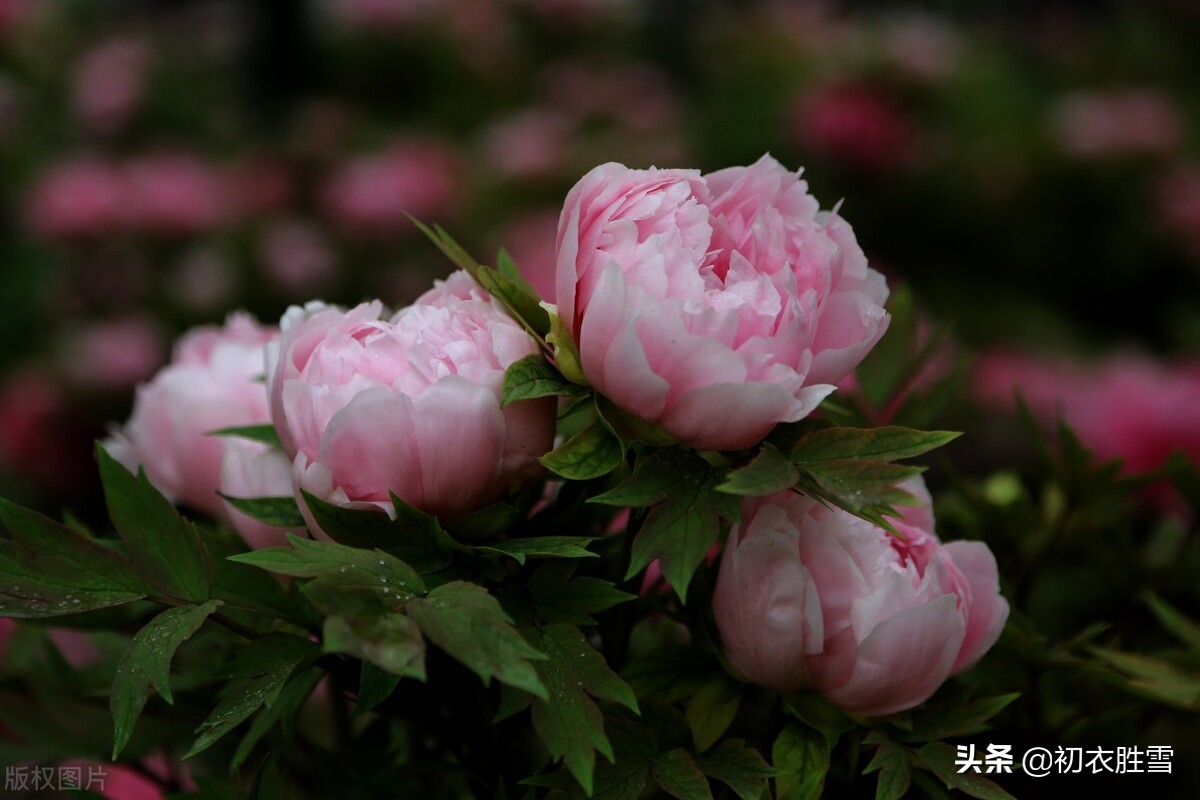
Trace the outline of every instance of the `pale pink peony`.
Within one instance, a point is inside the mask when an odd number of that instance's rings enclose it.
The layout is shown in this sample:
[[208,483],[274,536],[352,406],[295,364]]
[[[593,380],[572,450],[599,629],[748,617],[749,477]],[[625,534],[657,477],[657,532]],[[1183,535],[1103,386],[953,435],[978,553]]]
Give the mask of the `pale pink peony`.
[[165,359],[167,347],[162,329],[156,321],[142,314],[132,314],[121,318],[94,321],[69,332],[60,347],[59,357],[63,373],[76,383],[93,388],[125,390],[150,377]]
[[278,336],[276,330],[261,326],[245,314],[232,314],[223,328],[209,327],[195,329],[178,342],[172,362],[137,392],[132,415],[124,428],[104,443],[109,453],[132,471],[141,464],[151,482],[169,497],[218,518],[223,515],[223,502],[217,493],[219,487],[236,496],[255,496],[220,483],[227,438],[207,435],[213,430],[270,423],[266,390],[261,380],[264,370],[264,345]]
[[[219,482],[220,493],[233,498],[286,497],[293,494],[291,462],[279,448],[242,438],[230,437],[224,440]],[[223,516],[242,537],[252,549],[287,545],[287,530],[267,524],[247,515],[225,501]]]
[[126,223],[124,178],[120,169],[111,163],[96,157],[81,156],[55,164],[37,178],[28,200],[27,217],[33,231],[44,238],[55,239],[89,238],[113,233]]
[[809,498],[790,493],[746,500],[741,523],[729,536],[714,595],[714,612],[726,657],[749,681],[782,691],[815,689],[844,710],[865,715],[885,715],[911,708],[926,700],[948,677],[972,665],[996,642],[1009,612],[1007,603],[999,593],[996,561],[982,542],[940,543],[934,533],[929,498],[922,482],[915,480],[905,486],[926,504],[907,511],[895,524],[904,540],[840,510],[830,510]]
[[570,192],[559,224],[556,287],[558,312],[579,346],[584,374],[598,390],[630,413],[659,424],[682,441],[701,449],[738,449],[754,445],[777,423],[805,418],[860,361],[885,331],[889,318],[882,306],[889,292],[881,275],[870,269],[849,225],[835,214],[821,213],[805,182],[767,155],[753,166],[727,169],[704,176],[693,170],[633,170],[611,163],[592,170]]
[[535,341],[499,310],[465,272],[456,272],[409,306],[388,317],[378,300],[347,311],[317,303],[291,308],[282,320],[279,344],[268,349],[268,382],[272,415],[287,454],[292,457],[296,488],[347,507],[391,509],[389,492],[430,513],[449,519],[489,504],[541,474],[537,459],[551,447],[555,423],[554,399],[515,403],[501,410],[499,401],[504,369],[513,362],[538,350]]

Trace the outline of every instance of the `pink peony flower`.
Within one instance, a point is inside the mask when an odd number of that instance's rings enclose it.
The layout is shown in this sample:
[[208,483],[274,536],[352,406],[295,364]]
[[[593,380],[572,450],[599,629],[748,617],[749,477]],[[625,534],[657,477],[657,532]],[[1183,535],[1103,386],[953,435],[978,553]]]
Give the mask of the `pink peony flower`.
[[152,318],[138,314],[110,320],[95,321],[71,333],[64,343],[59,356],[64,374],[76,383],[97,389],[124,390],[151,376],[164,361],[166,348],[162,329]]
[[274,222],[264,230],[259,248],[264,273],[274,285],[291,295],[308,296],[329,284],[336,273],[334,255],[318,228],[311,223],[298,219],[286,219]]
[[[291,461],[278,448],[241,438],[230,437],[224,441],[220,472],[219,485],[221,494],[236,498],[285,497],[293,494]],[[223,502],[223,516],[242,537],[252,549],[287,545],[287,530],[264,523],[243,513],[227,502]]]
[[406,214],[425,220],[438,218],[453,212],[461,196],[458,160],[446,147],[435,142],[409,140],[397,143],[382,153],[359,157],[345,164],[328,178],[321,192],[322,203],[332,219],[351,232],[374,235],[392,235],[412,229]]
[[76,66],[74,72],[72,101],[75,114],[89,129],[107,135],[121,129],[135,113],[143,95],[148,56],[145,47],[137,41],[126,39],[116,39],[103,42],[85,53]]
[[677,438],[700,449],[738,449],[754,445],[778,423],[804,418],[865,355],[885,331],[889,318],[882,306],[889,292],[881,275],[870,269],[849,225],[835,214],[821,213],[805,182],[767,155],[753,166],[727,169],[704,176],[693,170],[632,170],[617,164],[602,165],[585,176],[569,193],[558,232],[557,309],[580,349],[583,372],[598,390],[630,413],[661,425]]
[[223,503],[217,493],[219,487],[236,496],[255,496],[220,482],[227,438],[207,435],[221,428],[269,423],[267,394],[261,379],[264,368],[264,345],[278,335],[274,329],[262,327],[246,314],[233,314],[223,328],[207,327],[191,331],[177,344],[172,362],[137,392],[132,415],[126,426],[104,443],[109,453],[133,472],[141,464],[150,480],[166,495],[215,517],[223,516]]
[[126,199],[131,223],[136,230],[164,235],[186,236],[211,230],[226,221],[228,208],[227,186],[224,177],[214,168],[193,154],[181,152],[164,152],[143,156],[127,164],[125,169]]
[[533,108],[494,124],[486,133],[484,145],[488,161],[506,178],[522,180],[535,180],[554,175],[562,169],[569,157],[569,140],[575,124],[570,116],[550,109]]
[[89,238],[112,233],[122,227],[126,221],[124,181],[121,171],[113,164],[95,157],[83,156],[56,163],[36,179],[28,201],[27,216],[33,232],[47,239],[66,239]]
[[1082,158],[1097,158],[1123,155],[1168,152],[1178,147],[1182,139],[1183,131],[1177,108],[1172,99],[1161,91],[1153,88],[1131,88],[1104,92],[1080,92],[1069,94],[1062,98],[1052,112],[1051,124],[1060,146],[1067,154]]
[[714,594],[714,612],[726,657],[749,681],[782,691],[812,688],[846,711],[869,715],[893,714],[924,702],[948,677],[972,665],[996,642],[1009,612],[1007,602],[999,595],[996,561],[986,546],[978,542],[940,543],[933,531],[933,519],[925,486],[917,479],[906,486],[927,504],[907,511],[895,524],[904,540],[840,510],[831,510],[806,497],[788,493],[745,501],[741,524],[729,535]]
[[268,349],[268,382],[273,420],[293,465],[296,488],[347,507],[390,509],[389,491],[429,513],[451,518],[489,504],[541,474],[536,459],[551,447],[555,423],[554,399],[515,403],[501,411],[499,400],[503,372],[509,364],[538,350],[535,341],[498,309],[465,272],[456,272],[408,307],[387,318],[378,300],[347,311],[317,303],[291,308],[283,318],[279,343]]
[[914,132],[910,121],[883,92],[869,85],[848,83],[823,86],[808,93],[800,101],[794,114],[793,124],[797,139],[813,154],[841,162],[856,168],[873,172],[885,172],[895,169],[910,159],[913,150]]

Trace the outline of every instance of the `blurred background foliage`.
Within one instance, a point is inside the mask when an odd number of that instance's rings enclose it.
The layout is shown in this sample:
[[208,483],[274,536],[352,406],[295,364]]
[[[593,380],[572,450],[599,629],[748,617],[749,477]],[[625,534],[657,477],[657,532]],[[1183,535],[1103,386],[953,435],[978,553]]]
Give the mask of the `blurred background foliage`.
[[[484,260],[503,245],[550,300],[557,215],[567,189],[600,162],[713,169],[752,162],[765,152],[804,172],[825,207],[841,204],[871,260],[901,291],[892,332],[839,400],[850,420],[966,429],[931,473],[943,536],[984,538],[996,553],[1015,614],[1002,645],[971,678],[989,691],[1023,691],[988,740],[1023,746],[1174,744],[1177,788],[1198,779],[1200,686],[1200,561],[1195,464],[1200,448],[1200,7],[1190,1],[857,3],[709,0],[57,0],[0,0],[0,440],[0,495],[97,520],[103,513],[90,447],[109,421],[126,418],[135,386],[165,362],[174,335],[242,307],[271,322],[288,304],[316,297],[350,304],[370,295],[401,306],[448,269],[404,215],[440,223]],[[1086,791],[1108,776],[1060,785]]]

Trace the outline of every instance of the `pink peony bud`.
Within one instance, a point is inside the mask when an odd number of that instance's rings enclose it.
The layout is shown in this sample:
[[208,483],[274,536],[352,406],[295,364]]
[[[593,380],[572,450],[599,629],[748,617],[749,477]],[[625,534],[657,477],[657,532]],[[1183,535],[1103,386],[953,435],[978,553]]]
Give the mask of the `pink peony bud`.
[[150,480],[168,496],[213,516],[221,517],[224,507],[217,491],[220,486],[234,496],[255,496],[220,483],[227,438],[210,436],[208,432],[228,427],[270,423],[266,390],[261,380],[264,368],[264,344],[276,337],[276,331],[259,325],[246,314],[233,314],[223,328],[209,327],[194,330],[178,342],[172,362],[138,390],[131,418],[124,428],[104,443],[110,454],[133,471],[141,464]]
[[881,275],[870,269],[849,225],[835,214],[821,213],[805,182],[767,155],[753,166],[727,169],[705,176],[694,170],[632,170],[618,164],[602,165],[585,176],[570,192],[560,221],[556,281],[558,312],[579,346],[584,374],[598,390],[630,413],[659,424],[682,441],[701,449],[735,449],[753,446],[777,423],[805,418],[860,361],[885,331],[890,316],[881,307],[889,292]]
[[[843,511],[827,509],[809,498],[785,493],[746,500],[741,524],[730,533],[712,601],[725,655],[748,680],[781,691],[815,689],[844,710],[865,715],[885,715],[911,708],[926,700],[948,677],[972,665],[996,642],[1009,612],[1007,603],[999,594],[996,562],[989,549],[979,541],[941,544],[933,532],[933,517],[928,505],[909,510],[895,523],[904,540]],[[929,504],[924,485],[918,478],[905,487]]]
[[390,510],[389,492],[430,513],[452,518],[491,503],[541,473],[536,459],[551,447],[555,423],[554,399],[515,403],[502,410],[499,401],[503,372],[509,364],[538,350],[535,341],[498,309],[465,272],[456,272],[408,307],[387,318],[378,300],[347,311],[317,303],[291,308],[282,320],[279,344],[268,348],[268,379],[272,416],[293,466],[296,487],[342,506]]

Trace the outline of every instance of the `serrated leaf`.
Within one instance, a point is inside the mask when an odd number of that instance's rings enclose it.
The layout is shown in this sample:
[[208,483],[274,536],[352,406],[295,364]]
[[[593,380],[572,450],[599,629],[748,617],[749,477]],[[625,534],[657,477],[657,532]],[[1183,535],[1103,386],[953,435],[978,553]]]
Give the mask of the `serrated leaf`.
[[805,464],[834,460],[853,460],[864,459],[885,462],[914,457],[942,446],[959,437],[962,433],[947,431],[921,431],[904,427],[890,426],[870,429],[832,427],[815,430],[801,437],[792,448],[790,455],[792,461]]
[[918,758],[949,788],[961,791],[980,800],[1016,800],[1013,796],[989,779],[970,771],[960,773],[955,762],[956,756],[954,749],[945,743],[937,742],[923,745],[917,752]]
[[539,459],[540,463],[558,475],[571,480],[589,480],[607,475],[623,461],[624,452],[620,442],[600,421],[593,421],[559,446]]
[[532,661],[543,660],[547,657],[529,645],[519,634],[496,600],[481,586],[463,581],[455,581],[436,587],[426,597],[413,600],[407,607],[408,614],[415,620],[426,637],[478,675],[486,684],[492,677],[542,698],[547,698],[546,689],[539,678]]
[[588,389],[568,380],[540,353],[535,353],[513,362],[505,371],[502,387],[502,408],[514,402],[553,396],[582,396],[588,394]]
[[723,741],[715,747],[698,758],[698,763],[702,771],[710,777],[725,784],[742,800],[756,800],[764,793],[766,779],[776,774],[757,751],[746,746],[742,739],[731,739]]
[[201,603],[209,598],[212,578],[212,564],[194,525],[182,518],[171,504],[148,480],[143,470],[139,469],[136,476],[115,460],[102,447],[97,446],[96,452],[105,494],[112,522],[127,549],[134,568],[146,581],[172,597]]
[[652,765],[652,773],[660,788],[670,796],[684,800],[711,800],[712,796],[708,781],[690,753],[683,749],[674,749],[655,758]]
[[783,699],[786,711],[812,728],[824,734],[831,750],[842,735],[858,726],[843,712],[819,694],[811,691],[803,691],[786,695]]
[[480,266],[475,277],[482,287],[516,320],[536,336],[543,339],[552,330],[549,315],[542,307],[540,298],[530,290],[526,289],[500,271],[484,266]]
[[229,606],[287,620],[304,628],[316,622],[313,610],[285,590],[278,580],[260,569],[228,560],[230,556],[248,552],[245,542],[237,535],[224,527],[205,531],[206,546],[213,560],[214,574],[212,595]]
[[353,716],[357,718],[386,700],[394,691],[401,680],[401,675],[377,666],[369,661],[365,661],[362,666],[358,693]]
[[763,496],[786,490],[794,484],[799,477],[799,471],[781,452],[769,443],[765,443],[755,457],[744,466],[730,472],[716,488],[720,491],[743,496]]
[[252,440],[279,448],[283,447],[274,425],[270,424],[256,425],[227,427],[207,432],[208,436],[234,437]]
[[242,498],[221,494],[222,498],[236,509],[249,516],[268,525],[284,528],[298,529],[302,530],[306,528],[306,523],[297,506],[295,498],[291,496],[275,497]]
[[987,722],[1019,697],[1019,692],[976,700],[968,703],[952,702],[923,708],[912,715],[911,729],[898,737],[901,741],[910,742],[933,741],[975,734],[987,729]]
[[718,665],[715,659],[691,646],[674,646],[655,649],[630,661],[622,671],[622,676],[635,690],[639,697],[652,698],[665,703],[675,703],[693,695],[704,685]]
[[40,618],[66,615],[124,604],[145,597],[151,590],[137,576],[128,560],[121,554],[71,529],[35,512],[0,499],[0,517],[12,540],[0,540],[0,615],[15,618]]
[[591,616],[621,603],[636,599],[635,595],[618,590],[613,583],[598,578],[573,576],[575,564],[567,562],[560,562],[542,567],[533,573],[528,584],[529,599],[534,611],[544,622],[553,623],[558,622],[585,626],[597,624]]
[[685,715],[698,753],[704,752],[721,738],[733,723],[739,709],[744,686],[726,677],[724,673],[719,673],[709,680],[688,702]]
[[595,558],[599,555],[586,549],[587,545],[601,537],[571,536],[546,536],[542,537],[515,538],[474,546],[473,550],[481,552],[492,552],[511,557],[521,565],[529,558],[540,559],[545,558]]
[[875,800],[900,800],[908,791],[912,776],[911,762],[905,749],[889,741],[884,741],[880,745],[871,761],[864,770],[863,775],[879,770]]
[[230,762],[230,769],[237,771],[250,756],[254,748],[273,728],[282,727],[286,736],[290,737],[289,731],[293,726],[296,715],[326,674],[320,669],[311,668],[299,674],[285,685],[272,705],[259,711],[254,717],[249,728],[238,745]]
[[170,664],[179,646],[199,629],[208,617],[223,604],[218,600],[211,600],[201,605],[172,608],[162,612],[136,634],[118,665],[110,694],[110,707],[113,718],[114,736],[112,758],[116,759],[125,746],[152,691],[157,691],[167,703],[173,704],[169,678]]
[[319,645],[304,638],[276,632],[260,637],[251,643],[223,672],[228,677],[243,679],[228,685],[218,705],[206,720],[197,728],[198,738],[185,756],[185,760],[202,752],[246,720],[261,706],[271,707],[293,674],[310,666],[320,654]]
[[531,716],[534,728],[555,760],[561,759],[588,795],[592,793],[596,751],[612,761],[614,757],[612,746],[605,733],[603,716],[592,697],[616,702],[636,711],[638,707],[633,691],[608,667],[603,658],[586,640],[577,628],[565,624],[551,624],[543,627],[526,629],[527,638],[548,658],[535,666],[549,696],[533,699]]
[[[348,591],[365,588],[373,596],[378,594],[382,602],[390,607],[405,602],[413,596],[424,592],[425,586],[421,576],[402,560],[380,550],[372,551],[349,547],[332,542],[305,539],[292,535],[287,536],[292,547],[274,547],[230,557],[231,561],[254,566],[274,572],[295,577],[315,577],[325,586],[344,588]],[[304,586],[307,592],[315,581]]]
[[776,790],[777,800],[816,800],[822,796],[825,778],[830,766],[830,750],[828,741],[824,734],[805,725],[793,723],[786,726],[775,740],[772,751],[773,766],[778,772],[776,779]]
[[346,653],[367,662],[364,667],[372,664],[398,677],[412,677],[422,681],[426,679],[425,666],[425,642],[416,623],[404,614],[393,613],[364,617],[329,616],[325,621],[323,632],[323,644],[325,653]]

